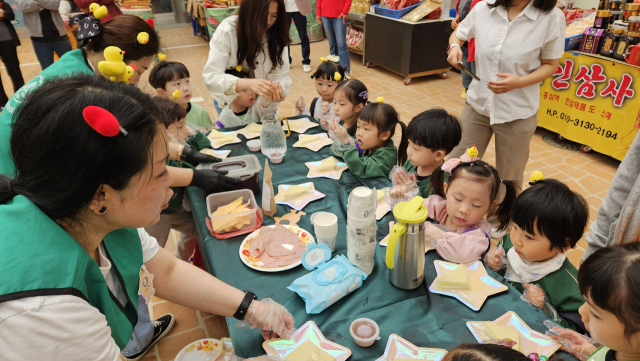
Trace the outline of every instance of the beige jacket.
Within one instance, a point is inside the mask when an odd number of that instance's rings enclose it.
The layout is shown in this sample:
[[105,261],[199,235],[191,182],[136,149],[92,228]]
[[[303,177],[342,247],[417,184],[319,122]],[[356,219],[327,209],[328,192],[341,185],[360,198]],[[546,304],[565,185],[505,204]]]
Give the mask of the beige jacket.
[[[238,65],[237,60],[237,33],[236,29],[237,15],[229,17],[222,21],[216,30],[210,42],[210,50],[208,59],[203,70],[203,76],[207,89],[218,103],[220,108],[227,107],[237,96],[235,89],[238,78],[229,74],[225,74],[225,70],[234,68]],[[289,73],[288,51],[286,47],[282,53],[283,65],[272,70],[272,63],[268,55],[268,47],[266,41],[263,47],[264,51],[256,58],[256,69],[254,69],[254,75],[256,79],[265,79],[280,83],[286,97],[287,96],[292,82]],[[249,68],[246,62],[241,65],[245,71]],[[259,104],[260,96],[254,101]]]

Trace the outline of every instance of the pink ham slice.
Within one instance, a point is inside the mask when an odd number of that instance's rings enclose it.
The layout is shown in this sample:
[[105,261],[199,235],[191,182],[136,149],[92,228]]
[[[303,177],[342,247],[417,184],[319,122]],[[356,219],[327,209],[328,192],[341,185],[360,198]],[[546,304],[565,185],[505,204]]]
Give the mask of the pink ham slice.
[[287,266],[299,261],[306,248],[295,233],[280,225],[277,225],[273,228],[262,227],[260,231],[258,239],[250,240],[250,252],[252,256],[256,254],[264,266],[268,268],[273,268]]

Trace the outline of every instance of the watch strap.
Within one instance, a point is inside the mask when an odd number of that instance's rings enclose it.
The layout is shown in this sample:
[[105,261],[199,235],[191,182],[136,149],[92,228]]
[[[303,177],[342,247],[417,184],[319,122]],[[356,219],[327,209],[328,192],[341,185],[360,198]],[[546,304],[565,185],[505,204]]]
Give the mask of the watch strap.
[[243,321],[251,304],[254,300],[258,300],[257,296],[253,293],[250,291],[245,291],[245,295],[241,303],[233,317],[241,321]]
[[450,44],[448,47],[446,53],[447,51],[447,55],[450,52],[453,47],[461,47],[459,46],[461,45],[457,44],[453,43],[455,44]]

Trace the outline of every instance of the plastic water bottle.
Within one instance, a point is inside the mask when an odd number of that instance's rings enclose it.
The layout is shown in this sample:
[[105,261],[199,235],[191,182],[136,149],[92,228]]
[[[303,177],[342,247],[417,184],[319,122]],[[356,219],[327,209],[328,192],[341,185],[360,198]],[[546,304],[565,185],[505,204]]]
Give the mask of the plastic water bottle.
[[260,137],[261,150],[264,155],[268,157],[278,157],[284,155],[287,149],[286,138],[284,130],[282,129],[281,122],[276,114],[263,115],[261,119],[262,123],[262,129]]

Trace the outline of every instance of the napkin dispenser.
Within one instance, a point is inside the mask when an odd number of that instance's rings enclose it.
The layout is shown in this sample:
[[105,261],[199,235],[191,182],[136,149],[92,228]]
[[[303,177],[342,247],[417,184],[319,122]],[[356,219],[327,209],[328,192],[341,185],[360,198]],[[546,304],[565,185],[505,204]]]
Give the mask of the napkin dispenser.
[[238,184],[238,189],[249,189],[255,194],[259,194],[261,190],[259,179],[259,174],[262,169],[257,157],[254,155],[250,154],[234,157],[230,157],[217,163],[208,163],[200,164],[196,169],[210,169],[215,170],[228,171],[227,176],[241,179],[241,183]]

